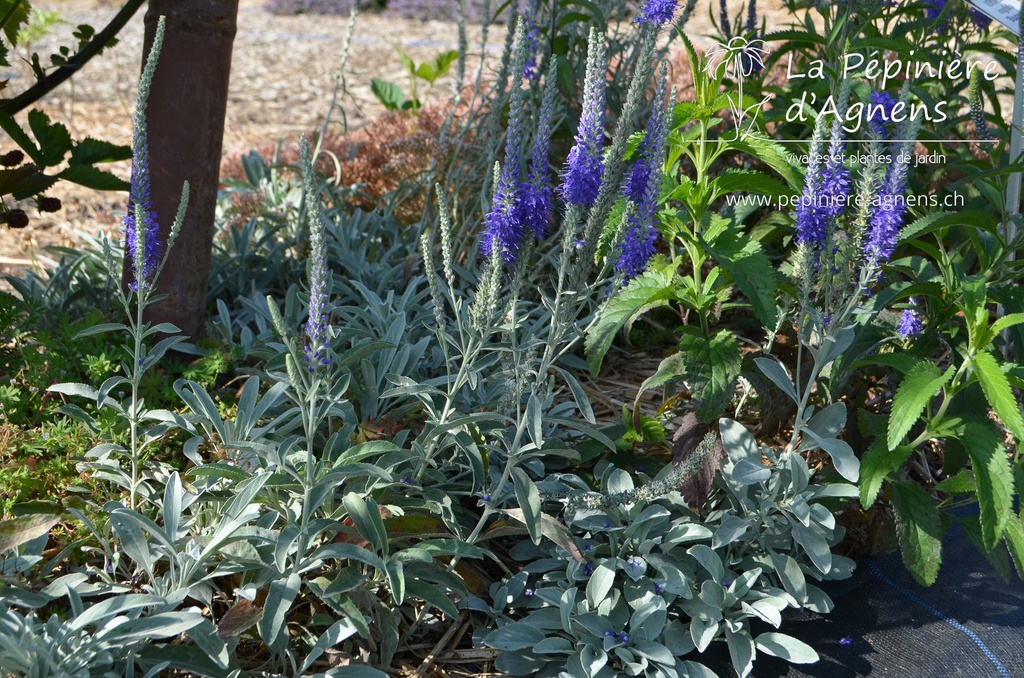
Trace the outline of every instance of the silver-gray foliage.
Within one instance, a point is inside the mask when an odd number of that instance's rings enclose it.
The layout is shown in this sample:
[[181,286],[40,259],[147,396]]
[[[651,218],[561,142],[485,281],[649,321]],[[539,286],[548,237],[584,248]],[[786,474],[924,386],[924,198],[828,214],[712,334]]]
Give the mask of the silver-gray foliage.
[[[505,613],[504,624],[483,639],[486,644],[502,651],[496,667],[511,674],[604,678],[623,674],[669,678],[714,676],[700,661],[700,655],[714,642],[725,642],[738,675],[749,676],[758,651],[798,662],[816,661],[817,653],[799,639],[777,632],[752,635],[750,621],[759,620],[779,629],[784,609],[806,608],[823,614],[833,609],[831,599],[812,582],[849,577],[854,562],[830,551],[844,533],[822,499],[855,496],[856,486],[844,483],[822,485],[810,482],[813,474],[800,454],[759,445],[739,423],[723,419],[720,426],[727,457],[722,461],[713,492],[697,514],[678,492],[641,502],[632,475],[609,464],[599,469],[604,495],[632,498],[632,502],[593,502],[592,506],[568,504],[564,520],[572,539],[536,546],[525,542],[512,552],[532,565],[495,590],[492,614]],[[576,487],[583,481],[564,476],[563,482]]]

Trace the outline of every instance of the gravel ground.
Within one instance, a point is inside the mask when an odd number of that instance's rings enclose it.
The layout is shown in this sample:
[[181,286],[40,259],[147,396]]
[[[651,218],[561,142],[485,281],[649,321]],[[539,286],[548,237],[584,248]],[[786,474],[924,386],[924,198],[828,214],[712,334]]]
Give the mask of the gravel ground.
[[[282,139],[293,139],[322,125],[341,56],[347,17],[306,15],[276,16],[263,11],[261,0],[242,0],[235,39],[224,138],[224,153],[241,152]],[[74,139],[90,136],[128,145],[131,137],[130,119],[141,64],[144,8],[124,28],[115,47],[98,56],[79,73],[44,99],[39,107],[68,126]],[[369,90],[370,78],[379,77],[404,85],[408,82],[395,50],[399,47],[418,62],[432,57],[441,50],[456,48],[456,26],[440,21],[421,22],[365,14],[358,17],[345,74],[349,95],[342,101],[350,128],[357,128],[384,110]],[[64,200],[65,208],[58,213],[37,216],[33,207],[27,208],[33,223],[22,231],[0,230],[0,270],[9,271],[46,255],[39,250],[49,244],[75,245],[78,230],[117,229],[126,197],[119,193],[97,193],[61,182],[49,193]],[[88,23],[98,30],[119,10],[119,5],[87,0],[48,1],[34,2],[37,9],[59,11],[67,20],[30,48],[46,60],[59,44],[71,44],[70,34],[79,23]],[[10,77],[9,91],[20,92],[33,81],[26,67],[0,73],[0,77]],[[487,53],[500,53],[504,26],[492,26]],[[469,26],[468,37],[479,53],[480,26]],[[435,87],[435,96],[447,96],[453,84],[450,80]],[[126,178],[131,166],[126,162],[112,166],[114,172]],[[8,151],[9,141],[0,137],[0,150]]]
[[[224,138],[224,153],[241,152],[282,139],[291,140],[322,125],[340,58],[347,17],[315,15],[276,16],[263,9],[263,0],[241,0],[234,50]],[[91,136],[127,146],[131,135],[130,119],[142,56],[143,7],[121,32],[118,44],[89,63],[81,72],[52,92],[38,107],[67,125],[75,139]],[[363,13],[358,18],[345,74],[349,95],[342,101],[350,129],[359,128],[383,110],[369,90],[370,79],[377,76],[406,86],[406,77],[395,50],[400,47],[418,63],[456,45],[457,29],[451,22],[419,21]],[[55,244],[74,246],[81,231],[117,230],[127,197],[120,193],[98,193],[61,182],[49,192],[64,201],[64,209],[54,214],[37,215],[33,205],[27,208],[33,223],[23,231],[0,230],[0,274],[21,267],[48,263],[43,247]],[[108,0],[36,0],[36,9],[59,11],[66,21],[27,49],[39,53],[44,62],[61,44],[74,44],[70,34],[80,22],[101,30],[122,4]],[[710,23],[706,8],[698,7],[686,28],[697,45],[707,45]],[[10,78],[9,91],[20,92],[33,81],[27,67],[0,70],[0,78]],[[505,26],[491,26],[485,53],[491,60],[500,55]],[[481,27],[467,26],[471,52],[480,55]],[[438,97],[447,96],[453,85],[450,79],[434,89]],[[123,161],[111,169],[126,179],[131,165]],[[9,150],[6,138],[0,138],[0,150]]]

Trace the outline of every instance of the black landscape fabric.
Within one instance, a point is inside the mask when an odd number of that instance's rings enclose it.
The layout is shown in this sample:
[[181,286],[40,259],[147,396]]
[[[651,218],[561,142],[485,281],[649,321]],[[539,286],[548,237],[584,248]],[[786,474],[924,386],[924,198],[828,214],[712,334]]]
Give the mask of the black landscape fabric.
[[[898,553],[860,560],[854,578],[839,582],[827,582],[822,586],[836,604],[832,613],[824,615],[803,611],[785,616],[781,631],[809,643],[820,654],[820,662],[810,665],[792,665],[759,652],[752,675],[756,678],[851,678],[857,676],[904,678],[944,678],[955,676],[974,678],[1024,678],[1024,582],[1015,578],[1007,585],[983,556],[969,544],[959,527],[952,528],[944,541],[942,566],[937,582],[928,589],[917,584],[906,570]],[[735,674],[723,645],[707,652],[703,662],[724,678]],[[766,627],[753,629],[755,634],[773,630]]]

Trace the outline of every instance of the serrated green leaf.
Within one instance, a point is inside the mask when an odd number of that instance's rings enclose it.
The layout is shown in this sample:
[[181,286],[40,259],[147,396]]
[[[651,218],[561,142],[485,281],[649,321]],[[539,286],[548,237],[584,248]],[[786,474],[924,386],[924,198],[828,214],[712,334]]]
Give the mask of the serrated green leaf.
[[5,20],[0,26],[11,45],[18,46],[18,37],[22,27],[29,19],[31,9],[31,5],[28,1],[21,2],[18,0],[0,0],[0,19]]
[[943,375],[931,361],[922,361],[909,371],[900,384],[893,399],[892,409],[889,420],[887,442],[889,449],[895,449],[914,425],[920,418],[930,400],[952,377],[953,369],[952,365]]
[[946,212],[933,212],[912,222],[899,231],[898,242],[902,242],[907,240],[920,234],[924,234],[936,228],[940,228],[945,225],[948,225],[950,218],[955,216],[956,213]]
[[878,439],[868,449],[861,460],[860,493],[860,500],[863,508],[870,508],[874,503],[885,479],[908,459],[912,452],[912,448],[908,446],[900,446],[894,450],[890,450],[885,440]]
[[85,137],[71,148],[70,164],[85,165],[126,160],[132,158],[132,151],[131,146],[119,145],[89,137]]
[[934,486],[937,491],[953,494],[975,494],[977,491],[977,485],[973,471],[963,470],[958,473],[941,481]]
[[708,245],[709,250],[719,264],[728,271],[736,285],[750,303],[754,314],[764,327],[774,328],[777,323],[776,289],[777,283],[776,271],[758,241],[734,229],[730,229],[721,235]]
[[1004,534],[1007,548],[1011,556],[1019,577],[1024,578],[1024,525],[1019,515],[1014,515],[1009,520]]
[[0,190],[4,194],[10,194],[17,200],[22,200],[31,197],[44,191],[59,181],[56,177],[37,171],[33,165],[23,165],[20,167],[9,170],[0,170]]
[[794,192],[792,188],[774,178],[757,171],[731,168],[719,173],[712,182],[712,196],[709,200],[713,201],[722,195],[735,192],[743,192],[744,194],[755,193],[776,197],[792,195]]
[[909,482],[894,482],[890,484],[892,502],[895,509],[898,536],[903,561],[908,570],[921,585],[929,586],[935,582],[941,563],[941,546],[943,531],[942,520],[931,496],[918,484]]
[[124,191],[129,189],[129,183],[108,172],[99,169],[90,165],[81,165],[75,164],[67,167],[59,173],[56,177],[94,190],[115,191]]
[[967,323],[971,349],[984,349],[984,340],[989,328],[988,322],[989,314],[987,306],[988,298],[988,282],[978,274],[959,280],[959,288],[963,297],[962,303],[957,303]]
[[415,62],[400,48],[395,48],[399,58],[406,70],[410,75],[414,75],[416,69]]
[[6,132],[13,142],[25,152],[35,165],[43,166],[43,158],[39,149],[27,134],[15,120],[13,117],[6,113],[0,111],[0,129]]
[[966,420],[959,438],[971,460],[977,485],[982,535],[986,547],[990,550],[996,547],[1004,532],[1013,510],[1013,475],[1009,459],[997,433],[988,421]]
[[432,64],[424,62],[417,67],[414,74],[419,78],[431,83],[438,77],[434,69]]
[[1024,442],[1024,420],[1007,378],[996,359],[990,352],[982,350],[978,352],[973,359],[972,364],[986,398],[1004,424],[1013,434],[1018,441]]
[[39,174],[34,166],[26,164],[19,167],[8,169],[0,169],[0,195],[6,195],[21,191],[30,190],[32,186],[40,181],[37,177]]
[[27,116],[30,129],[38,142],[42,161],[41,166],[49,167],[59,164],[71,149],[72,143],[70,133],[62,123],[51,123],[49,116],[36,109],[32,109]]
[[790,159],[793,155],[783,146],[768,139],[749,135],[743,139],[732,144],[736,148],[760,159],[782,176],[794,191],[800,189],[803,185],[803,178],[801,173]]
[[993,337],[999,334],[1004,330],[1024,323],[1024,313],[1017,312],[1015,313],[1010,313],[996,320],[990,328],[990,332]]
[[585,349],[591,374],[596,377],[600,369],[603,360],[617,332],[642,313],[653,308],[666,305],[673,292],[674,265],[654,266],[629,282],[627,286],[614,294],[604,305],[587,331]]
[[721,330],[708,341],[696,334],[685,333],[679,343],[679,352],[685,356],[686,374],[685,378],[690,388],[696,416],[703,423],[708,423],[719,417],[729,404],[742,366],[742,360],[736,336],[730,330]]

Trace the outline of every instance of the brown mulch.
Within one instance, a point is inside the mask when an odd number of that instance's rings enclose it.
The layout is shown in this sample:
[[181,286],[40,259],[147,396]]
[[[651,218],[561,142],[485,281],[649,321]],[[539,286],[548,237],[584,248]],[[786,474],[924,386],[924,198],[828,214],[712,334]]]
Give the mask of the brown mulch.
[[[233,57],[224,138],[224,154],[237,154],[281,140],[290,141],[323,125],[341,55],[347,17],[311,15],[275,16],[263,10],[263,0],[241,0]],[[116,45],[94,59],[85,68],[46,97],[37,107],[66,125],[76,140],[88,136],[130,146],[132,110],[142,56],[143,8],[125,26]],[[395,48],[400,48],[418,63],[433,57],[441,50],[456,48],[456,26],[449,23],[412,21],[364,13],[358,17],[345,72],[347,95],[340,101],[349,130],[359,128],[385,111],[368,88],[373,76],[409,87]],[[0,230],[0,274],[51,263],[42,248],[51,245],[76,246],[79,232],[118,232],[126,198],[125,194],[97,192],[62,182],[49,192],[63,201],[65,208],[54,214],[38,214],[30,202],[25,207],[33,222],[21,231]],[[100,0],[40,0],[32,4],[38,10],[60,12],[66,21],[27,49],[39,53],[43,62],[62,44],[72,44],[71,34],[79,23],[88,23],[99,31],[117,11],[121,4]],[[0,79],[10,78],[8,93],[23,91],[33,79],[26,66],[0,70]],[[492,26],[488,39],[488,54],[499,53],[504,27]],[[451,77],[438,82],[432,97],[439,101],[448,98],[453,82]],[[480,52],[480,26],[466,27],[471,51]],[[128,178],[130,163],[124,162],[107,167],[123,178]],[[335,134],[344,132],[340,116],[335,113],[330,131]],[[1,135],[0,151],[10,150],[7,135]],[[25,112],[17,117],[25,123]]]

